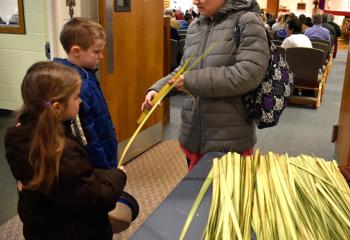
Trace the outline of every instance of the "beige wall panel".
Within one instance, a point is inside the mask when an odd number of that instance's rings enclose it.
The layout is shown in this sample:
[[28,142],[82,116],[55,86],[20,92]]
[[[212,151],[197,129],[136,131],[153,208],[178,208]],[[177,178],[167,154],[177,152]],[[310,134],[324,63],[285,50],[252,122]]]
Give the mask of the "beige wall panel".
[[27,68],[37,61],[46,60],[44,49],[47,33],[46,20],[47,22],[47,13],[46,0],[24,0],[24,11],[26,30],[26,34],[0,34],[0,105],[0,109],[14,110],[19,108],[21,104],[20,87],[23,77]]

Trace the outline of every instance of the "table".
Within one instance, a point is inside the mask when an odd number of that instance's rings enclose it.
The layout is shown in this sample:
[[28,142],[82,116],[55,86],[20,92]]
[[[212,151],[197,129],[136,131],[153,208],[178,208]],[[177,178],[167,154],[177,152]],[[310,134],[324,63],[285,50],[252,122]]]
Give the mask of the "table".
[[[141,226],[130,239],[135,240],[171,240],[178,239],[191,208],[198,193],[212,166],[212,160],[225,154],[221,152],[210,152],[204,156],[192,170],[188,174],[175,188],[145,222]],[[201,239],[204,228],[207,222],[209,209],[211,202],[211,188],[210,186],[204,197],[202,202],[197,211],[187,232],[185,239]]]

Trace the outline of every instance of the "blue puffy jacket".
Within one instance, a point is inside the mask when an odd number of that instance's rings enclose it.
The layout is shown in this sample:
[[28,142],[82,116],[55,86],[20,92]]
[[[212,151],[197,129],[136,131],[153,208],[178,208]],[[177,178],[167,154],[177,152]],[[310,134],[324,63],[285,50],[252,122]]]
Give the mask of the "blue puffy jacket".
[[104,97],[95,74],[96,70],[82,68],[72,63],[68,59],[55,58],[54,62],[65,65],[74,69],[80,74],[82,81],[80,96],[81,100],[82,100],[78,117],[72,125],[72,130],[73,132],[85,146],[85,148],[88,153],[94,167],[97,168],[109,169],[117,166],[117,150],[118,144],[116,134]]

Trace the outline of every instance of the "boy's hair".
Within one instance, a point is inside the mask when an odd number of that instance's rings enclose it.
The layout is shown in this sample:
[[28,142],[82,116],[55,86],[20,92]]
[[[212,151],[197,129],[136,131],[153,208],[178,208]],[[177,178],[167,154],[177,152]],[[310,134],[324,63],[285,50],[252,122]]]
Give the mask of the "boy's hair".
[[79,17],[75,17],[70,20],[64,25],[62,30],[60,34],[60,41],[64,49],[67,54],[69,53],[72,46],[77,45],[84,50],[86,50],[95,43],[96,40],[100,39],[105,41],[106,37],[106,34],[104,30],[101,25],[91,20]]
[[24,187],[29,189],[38,190],[44,193],[49,192],[55,179],[58,175],[59,163],[62,153],[64,145],[64,134],[59,113],[53,108],[52,103],[57,102],[62,103],[65,107],[69,98],[77,88],[81,82],[80,77],[75,71],[63,65],[47,61],[35,63],[28,69],[21,85],[21,90],[23,101],[23,105],[22,109],[18,114],[17,120],[22,115],[27,114],[35,118],[36,123],[31,142],[29,157],[29,161],[33,168],[33,178]]

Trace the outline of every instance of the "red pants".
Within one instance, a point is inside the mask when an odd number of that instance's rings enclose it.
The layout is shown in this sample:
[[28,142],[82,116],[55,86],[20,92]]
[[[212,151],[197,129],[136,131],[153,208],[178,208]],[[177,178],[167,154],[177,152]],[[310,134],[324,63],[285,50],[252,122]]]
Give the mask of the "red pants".
[[[188,163],[189,170],[190,170],[194,167],[204,154],[193,153],[189,151],[185,148],[182,146],[181,146],[189,162]],[[239,154],[242,156],[252,156],[253,154],[253,149],[252,147],[246,150]]]

